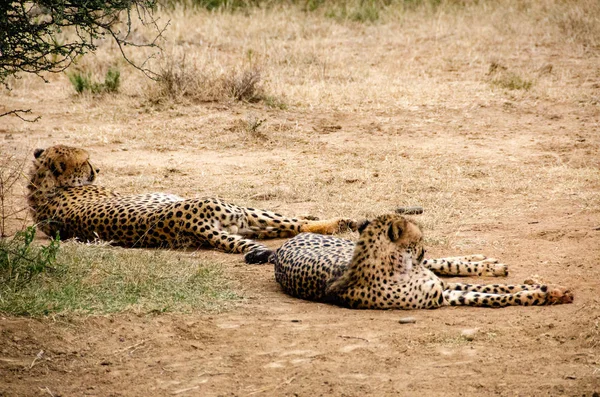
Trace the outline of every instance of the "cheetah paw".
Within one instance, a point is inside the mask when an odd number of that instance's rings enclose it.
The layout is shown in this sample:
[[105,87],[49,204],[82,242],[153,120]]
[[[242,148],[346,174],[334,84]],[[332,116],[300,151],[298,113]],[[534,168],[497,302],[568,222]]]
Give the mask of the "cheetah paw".
[[483,276],[492,277],[506,277],[508,274],[508,266],[504,264],[498,263],[487,263],[484,261],[485,262],[481,262],[485,265],[485,270],[483,274]]
[[353,231],[357,231],[358,227],[358,223],[356,220],[348,218],[342,218],[338,220],[338,228],[337,232]]
[[256,248],[252,250],[245,254],[244,259],[247,264],[261,264],[268,263],[270,258],[274,251],[268,249],[263,247],[259,248]]
[[328,235],[344,232],[348,230],[354,231],[357,230],[357,223],[355,220],[348,218],[335,218],[330,220],[320,221],[307,221],[302,226],[300,230],[302,232],[309,232]]
[[546,293],[546,304],[550,305],[561,304],[568,304],[573,302],[574,296],[571,290],[565,287],[559,286],[547,286],[548,289]]

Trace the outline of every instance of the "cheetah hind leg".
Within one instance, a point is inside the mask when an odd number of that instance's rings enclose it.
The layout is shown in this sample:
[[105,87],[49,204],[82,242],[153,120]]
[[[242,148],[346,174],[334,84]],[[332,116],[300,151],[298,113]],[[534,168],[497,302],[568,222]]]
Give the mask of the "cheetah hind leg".
[[510,306],[523,306],[544,305],[565,304],[573,302],[573,294],[569,289],[559,286],[551,286],[543,285],[535,289],[529,290],[525,290],[513,293],[506,293],[496,294],[454,290],[444,290],[443,295],[446,304],[452,306],[467,306],[496,308]]
[[349,218],[335,218],[327,220],[318,220],[314,217],[305,216],[301,219],[297,218],[291,218],[269,211],[261,210],[249,208],[244,209],[248,223],[248,230],[243,231],[246,237],[261,238],[280,238],[291,237],[303,232],[310,232],[320,234],[333,234],[348,230],[357,231],[357,222]]
[[496,259],[487,257],[483,255],[478,254],[474,255],[455,257],[449,257],[433,259],[425,259],[422,263],[425,267],[432,271],[436,274],[442,276],[471,276],[500,277],[508,275],[508,269],[506,265],[501,263]]

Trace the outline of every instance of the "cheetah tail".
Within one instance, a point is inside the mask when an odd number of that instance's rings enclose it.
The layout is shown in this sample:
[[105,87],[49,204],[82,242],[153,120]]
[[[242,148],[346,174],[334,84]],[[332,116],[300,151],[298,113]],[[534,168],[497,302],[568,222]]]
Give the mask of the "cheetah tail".
[[423,207],[419,206],[413,206],[411,207],[399,207],[395,209],[395,212],[399,214],[408,215],[416,215],[421,214],[424,212]]

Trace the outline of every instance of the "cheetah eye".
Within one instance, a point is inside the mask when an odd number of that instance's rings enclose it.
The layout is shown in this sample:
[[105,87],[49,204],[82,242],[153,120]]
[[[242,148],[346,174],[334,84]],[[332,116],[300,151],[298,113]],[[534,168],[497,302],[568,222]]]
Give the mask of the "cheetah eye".
[[49,168],[52,174],[56,177],[58,177],[60,173],[58,169],[54,163],[50,163]]

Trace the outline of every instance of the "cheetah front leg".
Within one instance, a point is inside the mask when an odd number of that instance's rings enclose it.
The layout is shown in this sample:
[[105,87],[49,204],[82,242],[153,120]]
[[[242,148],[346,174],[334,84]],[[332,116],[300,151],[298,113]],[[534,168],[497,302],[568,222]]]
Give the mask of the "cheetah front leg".
[[357,228],[357,221],[347,218],[335,218],[328,220],[319,220],[290,218],[274,212],[250,208],[242,208],[246,216],[251,233],[246,235],[258,238],[278,238],[291,237],[303,232],[310,232],[320,234],[333,234],[347,230],[355,231]]
[[445,304],[452,306],[468,306],[496,308],[510,306],[524,306],[543,305],[564,304],[573,302],[573,294],[569,289],[558,286],[549,287],[544,285],[536,289],[507,294],[493,294],[468,291],[446,290],[443,292]]
[[481,255],[471,255],[469,256],[440,258],[434,259],[426,259],[421,263],[436,274],[442,276],[484,276],[488,277],[507,276],[508,272],[507,266],[498,262],[498,260]]

